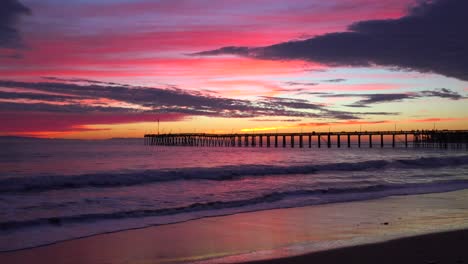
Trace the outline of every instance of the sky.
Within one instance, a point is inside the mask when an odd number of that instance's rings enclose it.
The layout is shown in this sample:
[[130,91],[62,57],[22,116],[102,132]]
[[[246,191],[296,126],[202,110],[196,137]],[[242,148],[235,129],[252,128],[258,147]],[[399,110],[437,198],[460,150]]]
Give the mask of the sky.
[[364,0],[293,0],[287,1],[265,0],[41,0],[1,0],[0,5],[0,135],[92,139],[123,137],[141,137],[144,133],[158,133],[157,119],[160,133],[206,133],[285,132],[438,129],[468,129],[468,15],[468,0],[398,0],[386,1]]

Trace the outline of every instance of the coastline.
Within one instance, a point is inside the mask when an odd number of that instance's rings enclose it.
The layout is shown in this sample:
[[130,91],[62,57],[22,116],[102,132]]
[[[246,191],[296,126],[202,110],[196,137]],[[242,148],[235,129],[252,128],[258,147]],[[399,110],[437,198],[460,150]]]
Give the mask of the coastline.
[[[210,263],[222,263],[245,262],[267,259],[277,259],[258,263],[281,263],[285,261],[293,263],[309,263],[311,258],[321,258],[325,256],[332,259],[341,254],[363,254],[371,256],[367,247],[380,247],[389,243],[393,245],[398,242],[382,242],[386,241],[398,241],[402,237],[413,237],[411,248],[417,247],[420,235],[431,233],[434,241],[442,241],[441,234],[453,234],[450,239],[439,242],[447,246],[458,243],[452,237],[465,236],[466,231],[458,231],[450,233],[439,233],[444,231],[468,229],[468,189],[454,192],[390,197],[373,200],[284,209],[278,209],[199,219],[187,222],[105,234],[34,248],[0,254],[0,263],[165,263],[182,263],[189,262]],[[319,252],[308,256],[309,252]],[[344,251],[352,253],[335,253]]]

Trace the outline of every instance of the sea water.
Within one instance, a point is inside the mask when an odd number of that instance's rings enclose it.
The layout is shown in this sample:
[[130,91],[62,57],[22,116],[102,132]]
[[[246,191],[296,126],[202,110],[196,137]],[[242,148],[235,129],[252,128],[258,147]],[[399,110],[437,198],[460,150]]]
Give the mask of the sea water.
[[295,207],[373,199],[389,196],[444,192],[468,188],[468,153],[467,149],[394,148],[358,148],[354,145],[350,148],[297,148],[201,147],[175,147],[145,146],[142,139],[120,139],[87,141],[77,140],[8,139],[0,139],[0,252],[38,246],[81,237],[104,233],[191,220],[205,217],[278,208]]

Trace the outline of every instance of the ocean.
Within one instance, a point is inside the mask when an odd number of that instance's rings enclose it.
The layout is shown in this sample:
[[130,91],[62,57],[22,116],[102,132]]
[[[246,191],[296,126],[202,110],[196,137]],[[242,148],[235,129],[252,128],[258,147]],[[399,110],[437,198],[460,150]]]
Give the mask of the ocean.
[[0,140],[0,251],[9,251],[27,248],[104,233],[186,221],[207,217],[279,208],[310,206],[332,203],[368,200],[390,196],[445,192],[468,188],[468,153],[467,149],[395,148],[323,148],[285,148],[177,147],[145,146],[142,139],[82,140],[34,139],[9,138]]

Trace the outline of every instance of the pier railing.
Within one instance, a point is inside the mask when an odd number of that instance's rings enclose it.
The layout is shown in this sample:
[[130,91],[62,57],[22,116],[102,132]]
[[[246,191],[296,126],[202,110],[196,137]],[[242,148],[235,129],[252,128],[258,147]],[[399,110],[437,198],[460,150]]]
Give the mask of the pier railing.
[[409,131],[380,131],[348,132],[318,132],[296,133],[243,133],[221,134],[199,133],[157,134],[148,134],[144,135],[144,144],[158,146],[182,146],[205,147],[257,147],[276,148],[297,147],[302,148],[306,147],[327,148],[335,147],[340,148],[344,147],[351,148],[352,146],[373,148],[371,147],[407,147],[442,148],[461,148],[465,147],[468,151],[468,130],[413,130]]

